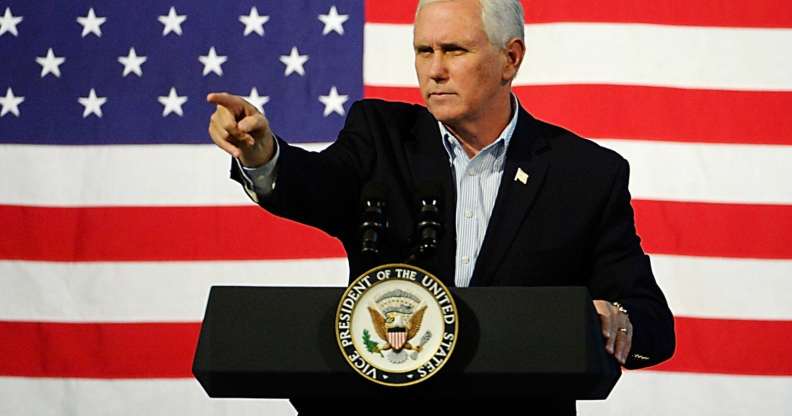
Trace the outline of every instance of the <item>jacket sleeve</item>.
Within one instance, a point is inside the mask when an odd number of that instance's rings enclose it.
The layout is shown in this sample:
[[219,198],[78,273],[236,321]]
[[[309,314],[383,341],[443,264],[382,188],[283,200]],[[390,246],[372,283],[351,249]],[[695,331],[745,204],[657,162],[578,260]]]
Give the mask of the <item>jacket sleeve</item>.
[[610,194],[603,209],[594,244],[592,263],[592,274],[589,286],[593,298],[620,302],[627,310],[634,330],[631,350],[625,365],[628,369],[641,368],[657,364],[671,357],[675,348],[674,320],[666,300],[653,275],[649,258],[643,251],[635,227],[633,210],[630,203],[630,195],[628,190],[629,168],[628,162],[619,156],[618,168],[614,177]]
[[374,163],[375,153],[372,148],[369,129],[363,103],[357,102],[351,106],[345,125],[336,141],[322,152],[312,152],[290,145],[278,137],[279,156],[273,192],[269,195],[257,195],[232,159],[231,178],[240,183],[253,201],[273,214],[318,228],[339,239],[343,233],[353,229],[359,210],[360,189]]

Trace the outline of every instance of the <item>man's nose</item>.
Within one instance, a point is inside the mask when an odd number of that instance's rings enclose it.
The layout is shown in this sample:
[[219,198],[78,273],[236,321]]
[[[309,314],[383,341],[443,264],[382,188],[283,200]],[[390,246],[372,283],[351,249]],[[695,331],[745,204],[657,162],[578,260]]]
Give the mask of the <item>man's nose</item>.
[[438,81],[446,80],[448,77],[448,70],[447,65],[444,54],[440,53],[435,53],[432,57],[429,74],[431,79]]

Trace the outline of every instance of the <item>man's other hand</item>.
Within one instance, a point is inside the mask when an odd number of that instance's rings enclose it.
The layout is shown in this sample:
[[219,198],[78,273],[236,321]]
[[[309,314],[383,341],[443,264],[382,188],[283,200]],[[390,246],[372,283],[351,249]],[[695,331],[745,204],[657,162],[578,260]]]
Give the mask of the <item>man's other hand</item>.
[[209,133],[212,140],[216,145],[240,161],[244,167],[258,167],[265,164],[273,157],[274,149],[274,139],[267,119],[256,108],[239,96],[223,93],[209,93],[206,101],[218,105],[211,117],[209,125]]
[[619,305],[603,300],[593,300],[594,306],[601,319],[602,333],[606,341],[606,350],[611,353],[623,366],[630,351],[633,332],[633,328],[628,315],[624,308]]

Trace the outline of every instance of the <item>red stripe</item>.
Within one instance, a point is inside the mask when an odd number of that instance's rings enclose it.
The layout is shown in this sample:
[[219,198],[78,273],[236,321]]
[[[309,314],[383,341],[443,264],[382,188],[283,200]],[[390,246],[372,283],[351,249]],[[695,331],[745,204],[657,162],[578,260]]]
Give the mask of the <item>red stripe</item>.
[[[538,118],[566,127],[586,137],[599,138],[616,138],[695,142],[792,145],[792,117],[787,116],[792,106],[792,92],[772,92],[705,90],[639,86],[597,85],[545,85],[541,86],[519,86],[514,89],[524,107]],[[409,87],[388,87],[366,86],[363,94],[368,98],[379,98],[423,104],[418,88]]]
[[789,234],[792,229],[792,205],[752,205],[634,200],[633,205],[635,212],[637,230],[643,239],[642,244],[646,252],[658,254],[675,254],[699,256],[781,259],[792,259],[792,244],[788,244]]
[[102,378],[161,378],[190,377],[192,361],[201,323],[52,323],[30,322],[0,322],[0,358],[0,376]]
[[671,360],[653,368],[653,370],[751,375],[766,375],[787,376],[792,375],[792,355],[789,350],[789,341],[792,336],[792,321],[769,321],[706,319],[677,317],[675,322],[677,338],[677,352]]
[[[167,207],[123,208],[55,208],[0,206],[0,229],[4,230],[0,243],[0,259],[61,261],[225,260],[321,258],[344,257],[345,253],[338,241],[315,229],[275,217],[255,207],[213,207],[171,208]],[[787,235],[792,228],[792,205],[750,205],[634,200],[637,227],[645,250],[650,253],[723,257],[792,259],[792,244],[787,244]]]
[[[526,23],[579,22],[641,23],[679,25],[737,27],[759,27],[776,28],[792,27],[792,11],[787,0],[665,0],[645,1],[623,0],[522,0],[525,11]],[[418,0],[383,1],[379,0],[366,0],[365,5],[365,22],[400,24],[412,24]]]
[[[0,376],[99,378],[158,378],[191,377],[191,364],[200,327],[199,323],[70,323],[0,322],[0,358]],[[676,317],[677,347],[675,355],[670,361],[652,369],[667,371],[751,375],[792,375],[792,360],[787,340],[792,338],[792,321],[754,321],[707,319]]]
[[290,221],[278,218],[254,206],[200,207],[148,207],[56,208],[17,206],[0,206],[0,259],[63,261],[199,260],[290,259],[345,257],[345,252],[338,241],[315,229]]

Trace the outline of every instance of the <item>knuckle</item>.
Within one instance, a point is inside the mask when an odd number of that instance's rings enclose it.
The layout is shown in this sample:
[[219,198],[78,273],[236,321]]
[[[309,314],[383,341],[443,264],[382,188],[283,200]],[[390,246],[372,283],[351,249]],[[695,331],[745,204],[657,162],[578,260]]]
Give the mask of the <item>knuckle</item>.
[[219,125],[222,130],[226,132],[233,130],[235,126],[233,125],[236,123],[233,123],[226,119],[222,121]]
[[209,131],[210,136],[213,140],[215,142],[218,144],[222,144],[223,142],[227,141],[228,137],[228,133],[222,129],[214,128],[214,126],[210,126]]

